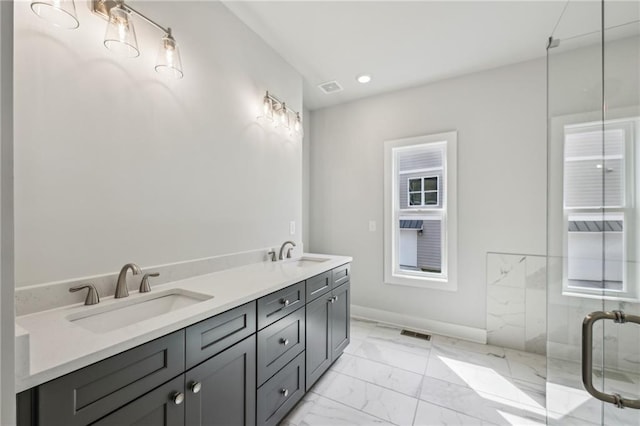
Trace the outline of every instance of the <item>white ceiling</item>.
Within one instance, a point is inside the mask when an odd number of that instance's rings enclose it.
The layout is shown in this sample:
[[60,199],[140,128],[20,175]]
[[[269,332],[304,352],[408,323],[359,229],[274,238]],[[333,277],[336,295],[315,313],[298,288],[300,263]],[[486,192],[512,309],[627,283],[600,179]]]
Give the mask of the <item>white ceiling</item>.
[[[301,73],[305,80],[304,95],[305,108],[316,109],[360,98],[544,56],[546,44],[566,4],[566,0],[547,1],[276,1],[225,1],[226,6],[267,42]],[[316,85],[335,79],[344,87],[344,91],[326,95]],[[374,79],[365,86],[356,82],[355,76],[362,73],[370,73]]]

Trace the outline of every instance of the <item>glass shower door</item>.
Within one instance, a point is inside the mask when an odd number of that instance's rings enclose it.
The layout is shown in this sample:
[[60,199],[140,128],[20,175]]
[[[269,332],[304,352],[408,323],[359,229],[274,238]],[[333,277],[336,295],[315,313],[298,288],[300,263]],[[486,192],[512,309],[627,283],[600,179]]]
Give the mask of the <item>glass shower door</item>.
[[548,358],[547,399],[548,423],[562,425],[640,425],[640,411],[630,408],[640,396],[640,324],[632,323],[640,313],[640,228],[640,210],[637,205],[640,200],[640,81],[639,4],[635,2],[606,2],[569,2],[555,29],[548,48],[548,248],[547,354]]

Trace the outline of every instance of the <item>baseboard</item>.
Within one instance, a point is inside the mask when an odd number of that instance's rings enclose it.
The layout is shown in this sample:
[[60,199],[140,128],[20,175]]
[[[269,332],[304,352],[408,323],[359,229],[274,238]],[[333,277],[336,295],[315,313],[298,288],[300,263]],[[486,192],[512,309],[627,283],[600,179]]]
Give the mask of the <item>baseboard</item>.
[[416,317],[393,312],[355,305],[351,305],[351,316],[354,318],[378,322],[403,328],[408,328],[415,331],[437,334],[484,344],[487,342],[487,334],[486,330],[429,319]]

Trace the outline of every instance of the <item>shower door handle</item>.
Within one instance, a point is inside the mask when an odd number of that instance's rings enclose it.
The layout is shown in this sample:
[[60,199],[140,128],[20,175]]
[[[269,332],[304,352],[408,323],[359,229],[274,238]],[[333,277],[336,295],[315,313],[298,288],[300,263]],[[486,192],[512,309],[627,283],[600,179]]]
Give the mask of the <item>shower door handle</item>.
[[585,389],[594,397],[602,401],[616,405],[619,408],[629,408],[640,409],[640,399],[627,399],[617,394],[608,394],[600,391],[594,387],[592,378],[593,376],[593,354],[592,350],[593,336],[593,327],[594,323],[600,320],[612,320],[616,323],[624,323],[628,322],[640,325],[640,316],[632,315],[628,315],[621,311],[613,311],[609,312],[597,311],[589,314],[584,318],[582,328],[582,379]]

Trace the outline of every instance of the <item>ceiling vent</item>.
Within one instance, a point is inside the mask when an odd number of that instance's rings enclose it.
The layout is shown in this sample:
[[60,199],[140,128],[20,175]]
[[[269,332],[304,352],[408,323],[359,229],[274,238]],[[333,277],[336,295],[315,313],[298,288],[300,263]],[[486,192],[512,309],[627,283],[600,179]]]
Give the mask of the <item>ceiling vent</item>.
[[317,86],[326,94],[330,94],[342,91],[343,87],[336,81],[328,81],[330,82],[326,82],[319,85]]

